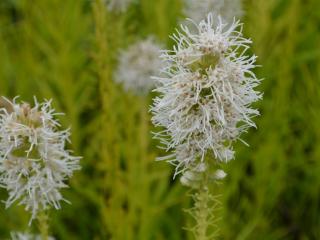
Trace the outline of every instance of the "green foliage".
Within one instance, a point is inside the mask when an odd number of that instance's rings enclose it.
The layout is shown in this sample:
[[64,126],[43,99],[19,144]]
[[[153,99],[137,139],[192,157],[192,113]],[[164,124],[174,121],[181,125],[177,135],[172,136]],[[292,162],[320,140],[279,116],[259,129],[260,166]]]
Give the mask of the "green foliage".
[[[134,4],[123,14],[109,13],[101,1],[77,0],[32,0],[1,0],[0,5],[0,95],[11,97],[18,95],[24,100],[29,101],[36,95],[39,99],[51,97],[57,110],[67,114],[61,117],[63,127],[72,127],[72,147],[77,155],[83,156],[81,162],[82,168],[71,180],[69,189],[64,190],[64,195],[73,205],[64,204],[61,211],[52,210],[50,216],[50,232],[58,239],[113,239],[117,240],[126,239],[192,239],[192,235],[182,229],[189,224],[193,218],[181,210],[191,204],[186,190],[178,181],[172,181],[172,168],[167,163],[154,161],[157,156],[165,154],[157,146],[150,133],[153,129],[148,109],[152,96],[140,97],[124,92],[120,86],[112,81],[118,51],[138,39],[153,34],[170,47],[172,41],[168,38],[181,19],[183,3],[177,0],[141,0]],[[320,239],[320,126],[320,17],[318,0],[246,0],[245,4],[244,31],[253,41],[253,52],[259,56],[259,62],[262,66],[257,72],[259,77],[264,78],[261,89],[265,93],[264,100],[258,103],[262,116],[256,119],[259,129],[250,131],[244,138],[250,144],[250,148],[238,143],[236,160],[225,166],[228,176],[220,187],[223,219],[219,222],[221,239],[252,240],[269,240],[286,239],[291,240]],[[6,210],[3,204],[0,210],[0,239],[9,238],[9,231],[26,230],[29,216],[20,205]],[[0,198],[4,200],[7,196],[5,189],[0,189]]]

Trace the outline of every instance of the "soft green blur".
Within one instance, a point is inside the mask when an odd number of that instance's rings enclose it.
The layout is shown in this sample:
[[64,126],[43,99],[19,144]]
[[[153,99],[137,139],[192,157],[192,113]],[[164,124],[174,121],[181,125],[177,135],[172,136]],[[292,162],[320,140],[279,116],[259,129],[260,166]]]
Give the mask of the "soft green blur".
[[[173,43],[168,37],[182,18],[182,0],[141,0],[124,14],[109,13],[101,3],[87,0],[0,0],[0,94],[11,98],[19,94],[21,100],[31,101],[34,95],[39,99],[52,98],[55,108],[67,115],[60,117],[63,127],[72,126],[72,147],[77,155],[82,155],[82,170],[77,172],[70,182],[70,188],[63,191],[64,195],[72,204],[63,204],[62,210],[51,210],[50,231],[59,240],[94,239],[135,240],[194,239],[182,228],[193,223],[191,217],[184,211],[190,204],[188,189],[181,186],[178,180],[172,180],[173,167],[166,163],[153,161],[165,153],[157,148],[158,142],[152,139],[152,126],[148,109],[152,96],[140,97],[124,92],[121,87],[112,81],[118,50],[140,38],[152,34],[169,46]],[[261,109],[261,116],[255,119],[259,129],[250,131],[243,138],[250,144],[249,148],[240,143],[236,145],[236,159],[225,166],[228,176],[216,189],[221,195],[221,209],[218,213],[221,239],[230,240],[320,240],[320,21],[319,0],[249,0],[245,2],[244,33],[253,40],[253,51],[259,58],[258,76],[264,79],[260,88],[264,93],[264,99],[256,105]],[[23,206],[14,206],[8,209],[1,203],[0,212],[0,239],[8,239],[10,231],[25,231],[28,227],[29,215],[24,211]],[[7,196],[5,189],[0,189],[1,200],[5,200]],[[37,231],[35,222],[32,230]]]

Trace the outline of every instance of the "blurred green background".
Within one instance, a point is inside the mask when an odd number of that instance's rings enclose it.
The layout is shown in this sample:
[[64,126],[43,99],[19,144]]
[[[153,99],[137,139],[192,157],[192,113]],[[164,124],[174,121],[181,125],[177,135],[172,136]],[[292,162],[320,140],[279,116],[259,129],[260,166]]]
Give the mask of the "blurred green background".
[[[0,0],[0,95],[11,97],[19,95],[22,100],[31,101],[34,95],[40,98],[52,98],[56,109],[67,114],[60,118],[64,127],[72,126],[72,147],[77,155],[83,156],[81,168],[70,181],[70,188],[62,191],[72,205],[64,204],[61,211],[51,210],[51,233],[59,240],[90,239],[142,239],[193,239],[182,227],[192,224],[192,218],[182,210],[190,206],[189,190],[181,186],[178,180],[172,180],[173,167],[164,162],[154,162],[155,157],[163,154],[151,136],[152,126],[148,109],[153,96],[141,97],[125,92],[112,79],[119,49],[124,48],[136,40],[152,34],[170,47],[173,43],[168,37],[183,17],[183,2],[178,0],[141,0],[134,4],[123,14],[110,13],[102,4],[93,1],[77,0]],[[258,105],[262,116],[256,119],[258,129],[251,131],[243,137],[250,144],[249,148],[241,144],[236,144],[237,158],[225,166],[228,176],[216,190],[222,194],[221,201],[220,239],[231,240],[320,240],[320,28],[320,0],[246,0],[244,4],[245,14],[243,18],[245,35],[253,40],[253,52],[259,56],[258,76],[264,79],[260,88],[264,93],[264,99]],[[30,217],[20,205],[6,210],[3,203],[0,208],[0,239],[7,239],[11,231],[25,231]],[[6,190],[0,189],[1,200],[7,199]]]

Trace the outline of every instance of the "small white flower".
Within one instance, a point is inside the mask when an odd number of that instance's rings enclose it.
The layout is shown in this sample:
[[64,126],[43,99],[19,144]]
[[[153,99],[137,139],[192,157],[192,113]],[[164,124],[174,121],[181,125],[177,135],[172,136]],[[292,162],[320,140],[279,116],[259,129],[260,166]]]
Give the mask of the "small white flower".
[[197,33],[191,33],[188,28],[182,26],[182,30],[172,37],[177,42],[172,50],[164,51],[162,57],[168,66],[161,71],[167,76],[155,77],[158,84],[156,91],[161,95],[155,98],[151,111],[154,115],[152,119],[154,124],[166,128],[161,132],[156,134],[167,150],[174,150],[173,154],[163,158],[176,165],[176,174],[187,169],[192,170],[199,165],[199,161],[203,162],[208,151],[213,153],[216,159],[222,161],[228,161],[234,158],[234,152],[232,148],[232,143],[240,138],[241,133],[246,132],[249,127],[255,127],[255,123],[250,119],[260,113],[249,106],[261,98],[261,94],[254,89],[260,82],[252,71],[255,66],[256,56],[250,56],[246,54],[248,48],[251,41],[242,36],[240,22],[234,22],[230,25],[225,23],[218,17],[218,25],[214,24],[215,15],[209,14],[207,19],[197,24]]
[[111,11],[120,12],[125,12],[127,9],[129,5],[133,0],[105,0],[108,8],[110,12]]
[[242,14],[243,13],[241,4],[241,0],[186,0],[186,3],[185,14],[187,17],[192,19],[197,22],[201,21],[207,14],[211,12],[215,14],[216,15],[220,15],[225,21],[229,22],[231,21],[235,18],[239,18]]
[[69,187],[65,182],[72,175],[74,170],[80,169],[79,162],[80,157],[75,157],[71,155],[71,151],[65,150],[70,134],[69,129],[63,131],[59,131],[60,124],[55,119],[56,113],[51,107],[51,101],[46,101],[40,104],[35,100],[35,106],[33,107],[26,103],[17,103],[14,99],[12,103],[8,100],[10,107],[0,109],[0,187],[7,189],[9,196],[6,202],[7,207],[11,206],[14,202],[25,205],[26,210],[31,211],[32,215],[31,220],[35,218],[38,212],[49,208],[50,205],[59,210],[61,200],[65,200],[61,194],[59,189]]
[[198,172],[188,170],[184,172],[180,179],[181,184],[185,186],[195,188],[199,188],[201,183],[202,178],[201,174],[197,173]]
[[123,84],[125,89],[134,91],[137,94],[145,94],[149,92],[154,86],[154,81],[151,77],[159,72],[163,65],[161,60],[159,56],[161,48],[154,40],[154,38],[150,37],[146,39],[139,41],[132,45],[127,49],[120,52],[119,59],[119,63],[118,68],[115,74],[115,81]]
[[210,182],[217,182],[225,178],[227,174],[222,170],[220,169],[213,171],[202,162],[197,166],[191,170],[184,171],[180,179],[180,181],[182,185],[196,189],[201,187],[201,185],[203,182],[202,180],[207,177],[209,179],[205,180],[209,183]]
[[[11,240],[42,240],[42,237],[39,235],[35,235],[27,233],[16,232],[12,232],[11,235]],[[48,240],[54,240],[56,239],[52,237],[48,237]]]
[[216,171],[214,175],[214,179],[219,180],[225,179],[224,178],[228,175],[222,170],[220,169]]

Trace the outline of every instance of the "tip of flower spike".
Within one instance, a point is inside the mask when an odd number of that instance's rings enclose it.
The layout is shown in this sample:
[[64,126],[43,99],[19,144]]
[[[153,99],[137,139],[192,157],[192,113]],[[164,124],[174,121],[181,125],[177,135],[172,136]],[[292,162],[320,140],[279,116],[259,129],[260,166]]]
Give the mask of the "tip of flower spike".
[[[167,150],[175,149],[174,153],[167,158],[169,162],[174,164],[176,168],[175,175],[194,169],[194,165],[208,153],[213,153],[217,160],[227,162],[234,158],[233,143],[240,139],[241,134],[246,132],[248,128],[256,126],[251,119],[258,115],[258,111],[249,107],[252,103],[258,101],[261,97],[255,88],[260,82],[256,77],[254,72],[256,56],[246,55],[252,41],[242,36],[242,24],[235,20],[229,25],[221,18],[209,12],[208,17],[197,24],[197,32],[191,32],[187,26],[182,26],[172,37],[176,43],[172,50],[164,51],[162,57],[166,64],[162,71],[165,75],[156,78],[158,84],[155,91],[160,95],[155,98],[151,111],[153,115],[152,120],[155,125],[166,128],[161,134],[155,135],[161,142]],[[181,180],[186,183],[191,177],[186,176]]]

